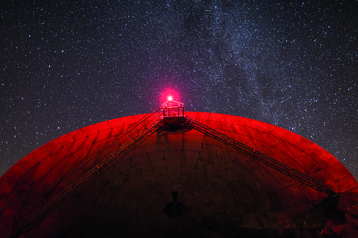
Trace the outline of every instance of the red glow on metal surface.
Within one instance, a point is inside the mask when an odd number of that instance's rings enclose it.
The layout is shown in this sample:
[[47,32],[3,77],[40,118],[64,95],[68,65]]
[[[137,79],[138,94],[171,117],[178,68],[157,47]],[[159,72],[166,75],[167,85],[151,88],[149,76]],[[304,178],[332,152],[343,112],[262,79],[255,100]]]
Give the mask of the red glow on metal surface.
[[[187,116],[205,124],[244,144],[282,161],[305,170],[309,175],[318,176],[322,182],[341,194],[337,197],[327,197],[321,193],[308,190],[298,183],[294,183],[294,190],[291,180],[280,177],[261,166],[254,166],[244,161],[250,157],[232,156],[233,152],[220,141],[205,138],[206,134],[193,130],[189,133],[182,133],[166,135],[160,141],[155,133],[151,139],[143,141],[142,147],[137,147],[134,158],[140,161],[143,155],[159,160],[150,167],[154,171],[166,170],[179,171],[184,175],[187,168],[176,162],[166,163],[168,157],[158,156],[164,153],[179,161],[196,161],[200,160],[217,168],[222,166],[220,161],[227,161],[241,166],[232,166],[233,171],[249,170],[253,177],[263,174],[268,179],[247,179],[239,183],[235,189],[240,189],[242,184],[248,187],[264,187],[269,195],[265,196],[262,202],[256,204],[256,192],[245,193],[245,199],[253,205],[253,211],[269,211],[270,207],[285,208],[274,213],[274,219],[279,225],[273,225],[273,232],[277,228],[281,233],[283,228],[305,232],[311,229],[320,230],[323,237],[355,237],[358,229],[356,216],[357,212],[358,183],[345,167],[337,159],[317,145],[294,133],[270,124],[246,118],[221,114],[202,112],[186,112]],[[48,193],[55,187],[59,191],[67,191],[64,183],[59,183],[59,178],[66,178],[66,174],[78,175],[82,179],[92,157],[104,162],[106,153],[102,153],[101,149],[117,140],[118,136],[128,135],[125,129],[143,119],[143,114],[119,118],[92,125],[64,135],[44,145],[31,153],[11,167],[0,179],[0,232],[3,237],[8,237],[14,232],[14,225],[23,224],[27,218],[32,219],[34,212],[38,207],[47,209],[48,201],[45,201],[41,194],[47,194],[51,198],[55,192]],[[70,206],[65,206],[64,214],[69,214],[69,222],[63,222],[56,213],[60,206],[49,207],[57,211],[52,216],[50,212],[40,213],[48,217],[22,237],[38,237],[50,234],[71,233],[80,210],[71,210],[77,207],[87,212],[97,210],[86,221],[88,225],[78,228],[78,232],[87,233],[91,225],[98,222],[98,214],[107,216],[107,208],[100,205],[82,207],[79,203],[88,196],[101,198],[102,190],[89,189],[88,193],[66,200]],[[163,112],[167,120],[171,122],[182,116],[179,104],[176,108],[168,107]],[[118,209],[127,209],[126,203],[118,202],[118,199],[128,200],[130,195],[125,193],[110,197],[109,204],[119,204]],[[136,173],[128,173],[133,182],[130,189],[139,194],[148,195],[141,187],[142,182],[135,179]],[[198,166],[197,180],[210,184],[207,166]],[[331,211],[339,216],[332,215],[333,219],[324,216],[322,205],[329,204],[326,199],[334,199],[335,204]],[[128,171],[136,165],[131,158],[117,163],[119,168]],[[170,187],[170,181],[174,180],[179,181],[176,176],[169,173],[167,180],[161,179],[156,188]],[[180,99],[174,94],[162,92],[160,99],[166,101],[168,95],[173,95],[173,101],[166,104],[176,104]],[[314,220],[307,222],[308,228],[302,231],[300,227],[305,223],[307,215],[318,217],[316,225]],[[160,173],[142,173],[149,182],[157,179]],[[123,181],[115,169],[106,171],[117,181]],[[222,173],[220,169],[211,169],[210,176],[216,178]],[[247,221],[257,225],[262,220],[251,215]],[[227,193],[224,188],[222,195],[212,195],[212,199],[219,199],[230,191],[231,187],[227,187]],[[235,209],[247,204],[238,201],[232,203]],[[196,188],[183,180],[181,188]],[[139,224],[133,217],[128,224]],[[128,210],[134,213],[138,207],[134,206]],[[118,188],[111,184],[107,191]],[[149,201],[143,208],[152,208]],[[223,178],[224,184],[233,181]],[[277,181],[282,182],[272,185],[272,181]],[[274,192],[277,187],[283,192]],[[184,156],[178,155],[180,148]],[[147,126],[143,120],[141,125]],[[118,147],[108,147],[114,150]],[[297,208],[297,202],[302,205]],[[130,134],[130,138],[137,138]],[[146,219],[145,215],[139,219]],[[136,213],[139,217],[142,213]],[[266,204],[271,204],[266,208]],[[295,209],[293,213],[291,207]],[[166,146],[161,145],[165,142]]]

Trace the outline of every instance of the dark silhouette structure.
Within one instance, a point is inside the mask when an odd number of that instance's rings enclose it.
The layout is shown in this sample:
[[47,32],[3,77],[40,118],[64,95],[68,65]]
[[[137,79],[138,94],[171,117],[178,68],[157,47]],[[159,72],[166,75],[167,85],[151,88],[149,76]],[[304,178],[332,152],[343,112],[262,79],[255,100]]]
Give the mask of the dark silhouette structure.
[[19,161],[0,178],[0,233],[6,237],[352,237],[358,233],[358,183],[350,173],[337,159],[314,143],[294,133],[267,123],[240,117],[213,113],[195,112],[184,112],[184,105],[171,99],[149,114],[131,116],[107,121],[80,129],[62,136],[42,146]]

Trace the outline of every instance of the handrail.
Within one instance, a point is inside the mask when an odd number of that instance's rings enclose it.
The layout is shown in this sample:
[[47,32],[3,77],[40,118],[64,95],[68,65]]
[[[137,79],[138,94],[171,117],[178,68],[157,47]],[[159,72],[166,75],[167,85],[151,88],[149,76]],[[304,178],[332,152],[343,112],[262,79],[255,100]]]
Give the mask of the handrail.
[[[113,141],[100,152],[92,155],[90,159],[97,158],[106,154],[108,154],[105,159],[98,162],[90,169],[68,186],[67,186],[60,192],[47,201],[45,201],[45,204],[29,216],[19,225],[20,221],[16,219],[14,221],[14,225],[13,232],[10,236],[10,238],[18,237],[34,227],[47,213],[50,210],[59,202],[70,195],[73,191],[92,176],[100,171],[102,171],[114,164],[119,159],[126,155],[129,151],[137,146],[155,132],[162,126],[162,107],[159,107],[151,113],[146,115],[129,128],[126,132]],[[119,146],[114,152],[111,150],[113,146]],[[78,167],[74,172],[80,170]],[[62,185],[64,184],[60,181]]]
[[187,125],[200,132],[212,138],[217,140],[230,147],[234,149],[241,154],[258,162],[266,165],[296,180],[318,191],[325,193],[329,195],[335,195],[336,193],[325,184],[283,163],[269,156],[246,145],[230,137],[191,118],[186,115],[186,121]]

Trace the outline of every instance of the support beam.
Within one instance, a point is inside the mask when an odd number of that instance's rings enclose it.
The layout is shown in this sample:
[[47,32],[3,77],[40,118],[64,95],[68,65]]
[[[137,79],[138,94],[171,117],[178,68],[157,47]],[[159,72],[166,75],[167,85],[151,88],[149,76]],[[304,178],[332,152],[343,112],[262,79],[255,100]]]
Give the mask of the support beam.
[[284,174],[318,191],[325,193],[329,195],[336,195],[336,193],[323,183],[277,160],[240,142],[234,139],[227,136],[222,133],[207,126],[195,120],[185,116],[187,125],[200,132],[227,145],[235,150],[240,154],[272,168],[279,172]]

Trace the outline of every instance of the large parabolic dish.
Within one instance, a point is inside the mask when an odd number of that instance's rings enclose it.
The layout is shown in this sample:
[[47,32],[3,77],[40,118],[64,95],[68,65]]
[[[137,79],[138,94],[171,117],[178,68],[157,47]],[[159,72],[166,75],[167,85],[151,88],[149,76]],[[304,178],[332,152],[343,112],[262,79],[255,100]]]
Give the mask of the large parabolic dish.
[[[348,170],[334,157],[316,144],[294,133],[270,124],[236,116],[202,112],[187,112],[183,114],[170,112],[159,120],[160,124],[152,128],[146,123],[152,114],[136,115],[102,122],[66,134],[42,146],[19,161],[0,178],[0,234],[5,237],[239,237],[353,237],[358,234],[358,183]],[[232,142],[244,147],[243,151],[236,150]],[[143,138],[135,137],[146,130],[150,130]],[[133,139],[123,142],[124,135]],[[141,128],[131,129],[140,122]],[[268,160],[260,161],[259,156]],[[231,141],[225,144],[225,138]]]

